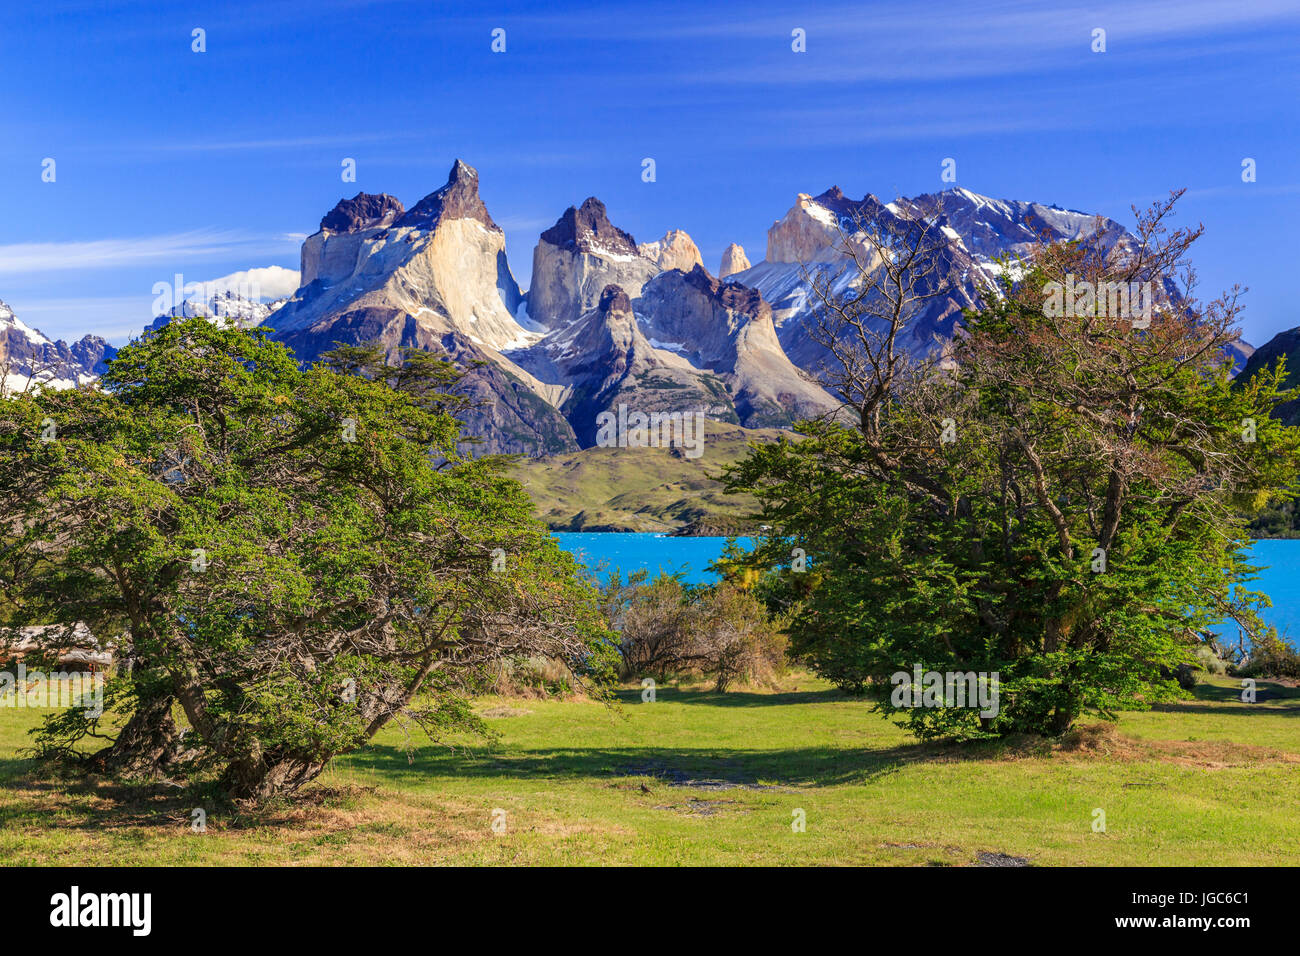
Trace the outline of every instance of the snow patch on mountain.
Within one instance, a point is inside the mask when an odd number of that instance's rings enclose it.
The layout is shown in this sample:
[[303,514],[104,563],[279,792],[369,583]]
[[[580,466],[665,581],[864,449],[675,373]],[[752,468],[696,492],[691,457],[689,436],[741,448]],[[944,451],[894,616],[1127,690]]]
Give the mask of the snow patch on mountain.
[[106,367],[106,362],[116,355],[116,351],[100,337],[88,335],[70,345],[61,340],[54,341],[21,320],[7,304],[0,300],[0,394],[8,395],[34,388],[47,389],[65,389],[93,383]]

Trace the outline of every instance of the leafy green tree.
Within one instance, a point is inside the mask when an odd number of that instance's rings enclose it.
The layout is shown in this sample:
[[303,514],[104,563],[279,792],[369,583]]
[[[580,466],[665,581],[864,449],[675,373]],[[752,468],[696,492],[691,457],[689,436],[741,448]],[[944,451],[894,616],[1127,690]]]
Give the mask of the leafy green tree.
[[[1249,590],[1247,515],[1292,488],[1300,463],[1300,437],[1268,414],[1286,398],[1279,369],[1234,389],[1224,350],[1237,338],[1238,290],[1202,305],[1184,255],[1201,230],[1169,230],[1166,222],[1178,194],[1139,217],[1135,240],[1108,247],[1092,240],[1045,245],[1006,273],[1016,274],[984,308],[970,313],[948,362],[910,360],[894,346],[921,301],[945,285],[934,231],[940,220],[919,216],[868,242],[891,267],[864,271],[858,290],[824,300],[822,330],[839,350],[827,381],[845,402],[845,417],[802,425],[808,438],[757,447],[727,475],[729,488],[758,496],[762,521],[775,529],[750,558],[727,560],[732,569],[773,568],[759,586],[771,604],[790,614],[791,649],[844,688],[869,688],[920,736],[1066,732],[1084,712],[1107,716],[1179,694],[1170,672],[1194,661],[1195,647],[1220,617],[1232,617],[1258,643],[1272,639],[1256,613],[1268,598]],[[972,707],[914,707],[892,696],[890,678],[919,666],[924,671],[997,674],[1000,702],[993,716]],[[1145,290],[1152,309],[1054,308],[1054,285]],[[896,266],[920,262],[925,284]],[[802,570],[791,557],[796,547],[807,555]]]
[[48,723],[39,739],[44,752],[69,756],[99,735],[110,740],[88,760],[96,768],[140,774],[212,771],[233,796],[257,799],[292,791],[317,776],[333,756],[361,747],[393,719],[410,721],[432,734],[479,726],[465,699],[493,662],[509,656],[548,656],[595,683],[609,677],[618,657],[599,611],[598,596],[532,513],[528,497],[495,457],[460,456],[454,369],[426,353],[404,352],[392,366],[378,349],[349,347],[307,370],[261,332],[224,328],[196,319],[174,323],[123,349],[96,389],[28,394],[0,404],[0,509],[9,525],[0,556],[0,600],[15,623],[86,622],[99,636],[121,634],[109,718],[100,722],[73,710]]

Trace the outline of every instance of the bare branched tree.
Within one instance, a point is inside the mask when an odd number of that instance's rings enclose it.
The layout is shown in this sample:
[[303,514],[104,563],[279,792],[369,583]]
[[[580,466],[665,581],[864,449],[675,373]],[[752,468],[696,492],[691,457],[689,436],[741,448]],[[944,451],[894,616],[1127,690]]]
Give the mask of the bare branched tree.
[[916,376],[935,364],[936,356],[912,356],[900,346],[900,338],[931,301],[948,296],[953,288],[947,238],[942,230],[942,205],[924,212],[902,199],[890,206],[867,211],[859,207],[837,221],[837,249],[848,259],[847,272],[805,267],[802,275],[815,301],[810,337],[829,352],[833,361],[821,369],[822,383],[852,409],[868,439],[880,437],[882,414],[904,373]]

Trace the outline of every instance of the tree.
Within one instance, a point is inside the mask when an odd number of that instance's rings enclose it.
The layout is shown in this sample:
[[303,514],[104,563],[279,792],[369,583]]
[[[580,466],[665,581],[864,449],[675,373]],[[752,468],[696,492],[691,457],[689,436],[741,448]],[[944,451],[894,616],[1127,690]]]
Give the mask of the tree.
[[[807,439],[758,447],[728,474],[728,487],[757,496],[763,522],[776,529],[748,560],[750,567],[784,567],[763,584],[770,602],[789,611],[791,648],[844,688],[869,688],[920,736],[1064,732],[1086,711],[1106,716],[1178,694],[1167,674],[1194,659],[1195,644],[1223,616],[1232,617],[1258,642],[1270,639],[1256,612],[1266,598],[1242,586],[1251,578],[1245,515],[1292,487],[1300,464],[1300,439],[1268,414],[1285,397],[1277,370],[1233,389],[1225,350],[1236,337],[1239,289],[1201,304],[1185,254],[1202,230],[1168,229],[1177,194],[1138,217],[1135,237],[1108,245],[1102,237],[1041,245],[1023,262],[1005,264],[1000,294],[970,313],[954,345],[952,370],[897,355],[894,342],[910,314],[897,309],[875,335],[840,337],[849,357],[829,379],[855,423],[806,422]],[[904,706],[891,698],[890,678],[919,666],[923,672],[998,674],[999,712],[982,716],[974,707]],[[880,318],[843,295],[824,303],[850,331]],[[806,550],[808,569],[784,568],[795,545]],[[925,224],[917,220],[914,242],[924,242]]]
[[[491,663],[507,656],[548,655],[596,682],[609,676],[616,653],[601,619],[595,591],[580,578],[574,561],[532,516],[529,499],[493,456],[469,461],[456,453],[460,425],[448,412],[461,400],[443,391],[455,378],[448,365],[421,353],[405,352],[391,368],[376,349],[346,349],[304,372],[288,351],[257,330],[244,331],[194,319],[171,324],[122,350],[102,379],[103,389],[30,393],[0,404],[0,511],[11,518],[0,556],[0,598],[18,623],[86,621],[97,634],[124,633],[110,696],[121,730],[72,710],[47,723],[39,740],[43,752],[69,757],[97,735],[110,743],[89,758],[91,767],[135,773],[217,772],[228,794],[255,799],[293,791],[318,775],[333,756],[358,748],[394,719],[410,720],[432,734],[479,726],[464,698]],[[42,421],[56,424],[55,440],[42,441]],[[183,732],[172,719],[177,704],[189,726]]]

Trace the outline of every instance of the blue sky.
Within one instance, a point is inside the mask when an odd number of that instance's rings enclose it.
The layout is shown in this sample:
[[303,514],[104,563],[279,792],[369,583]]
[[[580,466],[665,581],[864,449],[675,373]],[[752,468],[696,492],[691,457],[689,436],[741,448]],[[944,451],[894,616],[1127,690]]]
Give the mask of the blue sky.
[[[839,185],[849,194],[908,195],[939,190],[942,159],[956,159],[958,185],[992,196],[1055,203],[1132,223],[1130,209],[1187,186],[1179,221],[1207,225],[1194,257],[1207,296],[1237,282],[1249,287],[1244,328],[1255,345],[1300,321],[1293,291],[1299,209],[1300,2],[1002,3],[766,3],[496,4],[327,0],[304,2],[148,3],[46,0],[0,11],[0,180],[0,295],[26,322],[63,339],[94,332],[118,343],[148,322],[155,284],[180,273],[193,282],[272,264],[297,269],[299,242],[339,198],[361,191],[393,193],[409,206],[442,184],[454,157],[478,167],[484,200],[503,229],[515,277],[527,286],[536,234],[589,194],[604,199],[614,222],[645,242],[677,227],[691,233],[713,271],[726,244],[738,240],[756,263],[763,255],[766,230],[803,193]],[[343,158],[357,161],[357,183],[340,181]],[[1257,160],[1257,182],[1240,181],[1244,157]],[[494,28],[506,30],[506,53],[489,50]],[[657,182],[640,179],[645,156],[656,159]],[[193,29],[206,30],[206,53],[191,52]],[[806,30],[806,53],[790,49],[794,28]],[[1106,52],[1090,50],[1095,28],[1106,29]],[[42,160],[55,159],[55,182],[42,182]]]

